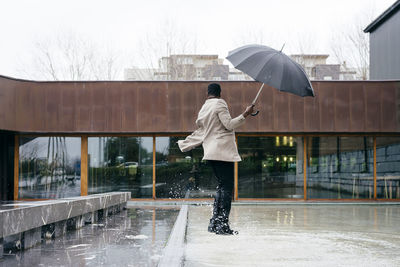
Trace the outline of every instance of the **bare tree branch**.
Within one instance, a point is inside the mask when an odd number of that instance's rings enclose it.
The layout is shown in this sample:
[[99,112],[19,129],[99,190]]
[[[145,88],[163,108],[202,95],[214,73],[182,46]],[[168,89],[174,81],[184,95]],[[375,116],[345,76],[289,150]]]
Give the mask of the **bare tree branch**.
[[22,68],[23,72],[28,73],[38,79],[65,80],[111,80],[117,77],[121,69],[116,53],[110,50],[101,49],[93,44],[91,42],[75,33],[64,33],[57,36],[53,39],[44,39],[37,42],[33,54],[32,68],[30,71]]

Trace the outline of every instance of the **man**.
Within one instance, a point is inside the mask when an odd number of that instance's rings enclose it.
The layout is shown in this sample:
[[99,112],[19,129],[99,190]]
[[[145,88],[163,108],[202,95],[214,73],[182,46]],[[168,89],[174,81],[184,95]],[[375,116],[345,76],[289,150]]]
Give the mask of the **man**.
[[219,84],[213,83],[208,86],[207,98],[199,113],[196,122],[198,129],[195,131],[184,140],[179,140],[178,144],[181,151],[186,152],[202,144],[204,151],[204,155],[203,160],[207,160],[211,166],[216,177],[218,184],[213,209],[213,214],[208,227],[208,231],[218,234],[237,234],[237,231],[231,230],[228,223],[233,191],[234,175],[234,162],[241,161],[236,145],[234,129],[238,127],[244,123],[246,117],[253,112],[253,106],[248,106],[244,112],[237,117],[232,119],[229,112],[227,104],[221,97],[221,88]]

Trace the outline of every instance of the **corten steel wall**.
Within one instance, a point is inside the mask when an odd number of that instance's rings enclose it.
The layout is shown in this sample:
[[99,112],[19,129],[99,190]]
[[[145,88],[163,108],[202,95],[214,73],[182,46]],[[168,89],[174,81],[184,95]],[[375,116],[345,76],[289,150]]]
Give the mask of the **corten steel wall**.
[[[193,131],[195,118],[205,99],[206,88],[209,82],[190,81],[152,82],[109,81],[105,82],[39,82],[19,80],[0,76],[0,130],[34,133],[179,133]],[[316,97],[303,98],[280,92],[270,87],[266,86],[259,100],[260,115],[249,120],[236,131],[239,133],[400,133],[400,81],[377,82],[363,81],[344,82],[338,81],[313,81]],[[233,116],[240,114],[256,94],[260,84],[255,82],[220,81],[222,88],[222,97],[228,102]]]

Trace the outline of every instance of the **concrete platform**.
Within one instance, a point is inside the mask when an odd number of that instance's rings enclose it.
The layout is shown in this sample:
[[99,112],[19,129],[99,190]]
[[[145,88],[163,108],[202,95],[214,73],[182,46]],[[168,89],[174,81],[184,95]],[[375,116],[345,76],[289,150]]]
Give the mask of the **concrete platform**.
[[321,204],[315,205],[310,204],[302,205],[262,205],[234,205],[230,216],[232,229],[240,231],[238,236],[220,236],[207,232],[208,221],[211,216],[211,205],[205,206],[189,206],[184,266],[312,266],[399,266],[400,258],[400,205],[381,205],[333,204],[325,205]]
[[0,210],[0,259],[2,256],[4,248],[26,249],[32,247],[41,241],[44,235],[55,237],[65,234],[68,229],[77,229],[88,223],[92,223],[103,217],[119,212],[125,206],[130,197],[130,192],[113,192],[111,193],[99,194],[82,197],[68,198],[54,200],[6,203],[1,205]]
[[28,250],[8,252],[4,254],[4,258],[0,260],[0,266],[25,266],[29,267],[34,266],[105,266],[109,267],[130,266],[156,266],[160,260],[172,228],[179,212],[179,207],[144,207],[136,206],[133,208],[129,208],[106,218],[99,223],[91,224],[73,231],[68,231],[65,235],[55,238],[46,240]]

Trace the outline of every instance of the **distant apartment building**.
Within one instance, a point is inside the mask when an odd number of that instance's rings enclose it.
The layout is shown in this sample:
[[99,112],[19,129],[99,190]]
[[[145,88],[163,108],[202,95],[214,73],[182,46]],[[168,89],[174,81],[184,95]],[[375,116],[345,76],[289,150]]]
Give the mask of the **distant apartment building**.
[[163,57],[159,59],[159,69],[147,69],[133,68],[125,69],[124,76],[126,80],[228,80],[230,73],[228,65],[223,64],[224,59],[218,57],[218,55],[207,55],[185,54],[181,54],[177,55],[171,55],[167,57]]
[[241,71],[234,68],[230,68],[229,73],[228,80],[237,81],[253,81],[254,79],[250,77],[250,76],[246,74]]
[[[224,63],[224,59],[218,57],[218,55],[206,55],[182,54],[180,55],[171,55],[167,57],[163,57],[159,59],[159,68],[155,69],[149,68],[142,68],[132,67],[124,70],[124,79],[128,80],[218,80],[252,81],[253,79],[246,74],[234,68],[230,68]],[[356,71],[346,66],[346,61],[341,64],[326,64],[326,60],[330,56],[326,54],[297,54],[289,56],[303,67],[306,73],[311,80],[357,80]]]
[[327,54],[295,54],[289,56],[303,67],[310,80],[356,80],[357,78],[355,70],[347,67],[345,62],[342,64],[327,64],[326,62],[329,55]]

